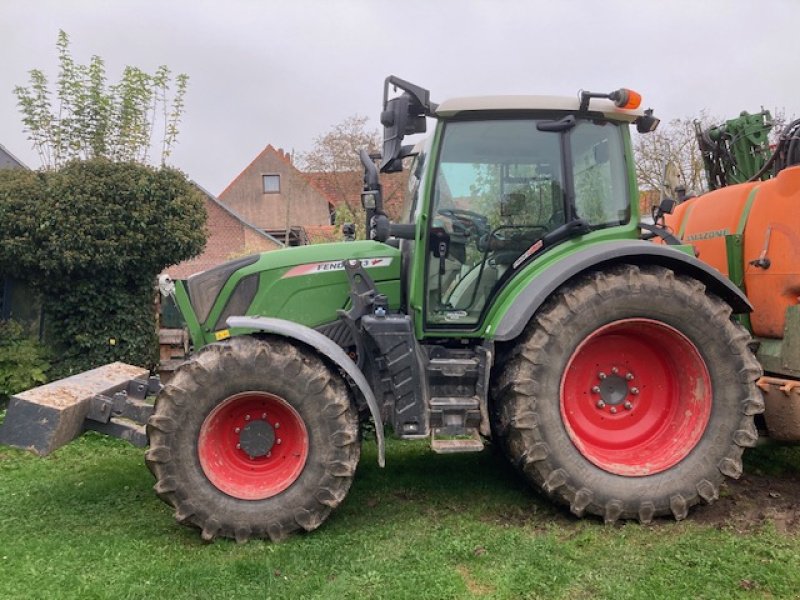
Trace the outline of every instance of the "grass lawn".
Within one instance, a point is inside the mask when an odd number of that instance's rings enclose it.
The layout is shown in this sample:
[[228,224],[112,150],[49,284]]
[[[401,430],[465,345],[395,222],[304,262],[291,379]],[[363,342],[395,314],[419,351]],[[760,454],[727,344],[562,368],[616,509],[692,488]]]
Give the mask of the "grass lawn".
[[702,507],[681,523],[662,521],[648,527],[630,523],[607,527],[595,520],[576,520],[526,487],[500,457],[489,450],[478,454],[434,455],[424,443],[389,442],[385,470],[377,467],[374,442],[366,442],[355,483],[346,501],[318,531],[277,544],[257,541],[241,545],[226,541],[202,544],[198,532],[175,524],[170,510],[155,497],[141,450],[91,433],[44,460],[6,447],[0,448],[0,598],[16,598],[476,598],[721,598],[800,597],[800,540],[794,512],[800,498],[793,494],[800,479],[800,448],[761,448],[750,454],[745,482],[729,485],[718,507]]

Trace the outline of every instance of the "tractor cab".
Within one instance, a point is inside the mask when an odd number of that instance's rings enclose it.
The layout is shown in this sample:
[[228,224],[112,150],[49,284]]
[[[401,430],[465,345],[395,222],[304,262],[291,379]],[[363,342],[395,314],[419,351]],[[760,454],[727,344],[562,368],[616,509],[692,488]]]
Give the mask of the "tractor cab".
[[[476,330],[482,323],[494,297],[512,277],[550,245],[615,227],[620,238],[636,238],[638,221],[637,198],[630,145],[629,124],[636,123],[641,132],[654,129],[658,122],[649,111],[639,110],[639,94],[623,89],[607,94],[584,92],[577,98],[542,96],[477,97],[449,100],[439,105],[430,102],[428,91],[391,76],[385,81],[383,119],[385,139],[380,169],[386,173],[403,169],[403,158],[411,156],[409,188],[402,224],[390,224],[376,203],[381,201],[373,160],[365,160],[365,206],[373,239],[386,242],[390,237],[406,239],[401,245],[415,273],[407,278],[409,298],[420,310],[425,330]],[[425,132],[425,116],[437,119],[434,135],[415,147],[402,145],[403,135]],[[389,99],[389,86],[404,90],[401,96]]]

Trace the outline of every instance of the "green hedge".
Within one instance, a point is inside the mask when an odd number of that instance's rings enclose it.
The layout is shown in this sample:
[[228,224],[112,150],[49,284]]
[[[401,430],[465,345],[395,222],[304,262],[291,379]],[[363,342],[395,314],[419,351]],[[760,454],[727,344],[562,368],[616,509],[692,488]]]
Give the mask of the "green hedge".
[[31,283],[43,296],[48,343],[53,347],[53,375],[59,376],[84,370],[116,359],[152,368],[157,363],[157,334],[153,302],[155,278],[162,269],[200,253],[206,239],[204,197],[179,171],[167,168],[157,169],[136,163],[115,163],[103,159],[70,163],[58,171],[36,172],[0,169],[0,271]]
[[35,341],[30,338],[21,325],[13,321],[0,321],[0,407],[6,402],[9,396],[16,393],[44,383],[47,379],[46,375],[49,365],[46,359],[46,350]]

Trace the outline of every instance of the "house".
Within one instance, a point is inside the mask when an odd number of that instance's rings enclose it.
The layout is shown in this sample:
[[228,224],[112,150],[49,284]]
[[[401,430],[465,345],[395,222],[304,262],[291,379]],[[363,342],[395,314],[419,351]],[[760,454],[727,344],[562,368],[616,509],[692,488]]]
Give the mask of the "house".
[[27,169],[29,168],[25,165],[5,148],[4,146],[0,145],[0,169],[5,168],[18,168]]
[[205,197],[206,203],[208,237],[204,250],[200,255],[163,270],[174,279],[185,279],[191,275],[208,269],[239,256],[283,248],[283,242],[266,233],[245,220],[229,207],[222,203],[209,192],[195,184]]
[[288,237],[289,245],[307,244],[308,239],[304,227],[330,225],[333,206],[325,195],[301,172],[294,166],[290,154],[269,145],[219,194],[219,201],[257,228],[285,242]]
[[[363,171],[324,172],[308,172],[299,170],[294,164],[290,154],[269,145],[219,194],[219,200],[256,227],[279,239],[292,245],[342,240],[341,231],[331,226],[335,209],[344,203],[352,207],[360,207],[363,184]],[[409,175],[405,172],[381,175],[385,208],[392,220],[399,218]]]

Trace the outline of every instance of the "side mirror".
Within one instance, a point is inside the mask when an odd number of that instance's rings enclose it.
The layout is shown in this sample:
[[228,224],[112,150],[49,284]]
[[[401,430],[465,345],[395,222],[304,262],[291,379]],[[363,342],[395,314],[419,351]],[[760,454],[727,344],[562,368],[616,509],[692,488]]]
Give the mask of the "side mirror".
[[658,206],[653,207],[652,214],[655,225],[661,224],[663,226],[664,215],[672,214],[672,213],[677,205],[677,201],[669,197],[663,197]]
[[[388,76],[384,83],[383,110],[381,114],[381,123],[384,127],[384,136],[380,171],[387,173],[402,171],[402,160],[404,149],[402,143],[404,136],[426,132],[426,116],[433,116],[438,105],[430,101],[430,91],[394,76]],[[403,90],[403,94],[392,99],[388,98],[390,85]]]
[[419,114],[423,109],[416,100],[407,92],[400,96],[387,101],[386,109],[381,113],[381,122],[384,127],[384,135],[381,166],[380,171],[388,173],[402,171],[402,161],[403,147],[402,142],[405,136],[426,131],[426,122],[424,114]]
[[662,199],[658,207],[658,211],[663,215],[672,214],[674,210],[677,205],[677,201],[672,198],[666,197]]

